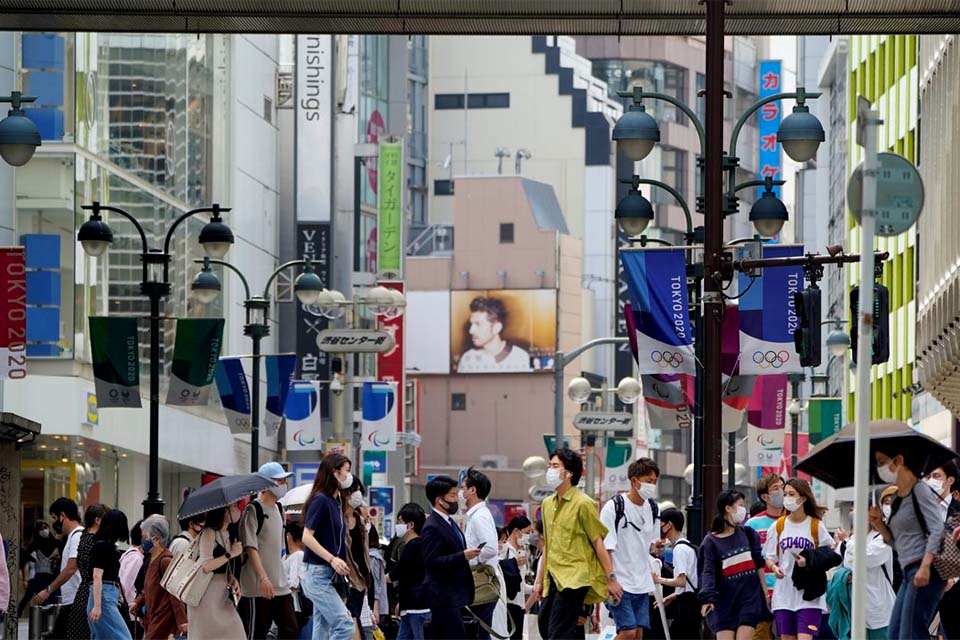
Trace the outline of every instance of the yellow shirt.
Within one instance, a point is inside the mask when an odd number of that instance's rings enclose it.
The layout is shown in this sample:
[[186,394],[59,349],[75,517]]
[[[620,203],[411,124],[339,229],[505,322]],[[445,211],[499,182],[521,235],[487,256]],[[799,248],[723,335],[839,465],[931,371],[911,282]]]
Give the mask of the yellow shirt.
[[543,595],[548,595],[552,582],[559,589],[574,589],[586,586],[590,588],[584,604],[595,604],[605,601],[607,596],[606,577],[592,542],[604,538],[608,531],[599,518],[597,503],[574,486],[562,496],[555,494],[544,501],[542,505],[547,561],[543,582]]

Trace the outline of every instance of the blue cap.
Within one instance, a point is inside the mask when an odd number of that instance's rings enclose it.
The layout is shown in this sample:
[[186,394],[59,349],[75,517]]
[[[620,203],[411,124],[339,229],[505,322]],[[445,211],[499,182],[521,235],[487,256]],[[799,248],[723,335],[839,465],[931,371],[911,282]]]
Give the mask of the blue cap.
[[264,464],[258,469],[258,473],[261,475],[271,479],[278,480],[288,478],[293,475],[293,472],[289,472],[284,469],[281,464],[274,462],[269,462]]

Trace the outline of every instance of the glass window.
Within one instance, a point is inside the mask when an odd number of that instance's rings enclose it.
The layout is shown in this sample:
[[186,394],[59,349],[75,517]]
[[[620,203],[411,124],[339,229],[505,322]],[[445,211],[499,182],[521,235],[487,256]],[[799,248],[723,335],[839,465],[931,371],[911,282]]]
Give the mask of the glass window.
[[468,94],[468,108],[472,109],[493,108],[509,108],[510,104],[510,93],[490,93],[486,94]]
[[500,223],[499,228],[499,234],[500,244],[514,244],[514,227],[513,223]]
[[[666,147],[661,150],[661,173],[663,182],[676,189],[686,200],[686,168],[687,154],[684,150]],[[676,204],[675,198],[659,189],[654,191],[662,194],[663,199],[658,199],[660,203]]]
[[464,94],[435,94],[435,109],[439,110],[458,109],[463,109],[464,103]]
[[466,393],[451,393],[451,410],[456,411],[466,411]]
[[[617,98],[617,92],[629,90],[634,86],[642,86],[645,91],[668,94],[687,104],[689,100],[687,93],[687,70],[680,66],[654,61],[640,60],[602,59],[593,61],[593,75],[607,82],[609,95],[614,99],[622,100],[625,106],[630,105],[630,98]],[[656,119],[671,121],[686,125],[688,120],[681,110],[674,106],[661,100],[651,100],[646,105],[647,109]]]
[[439,196],[445,196],[454,195],[454,180],[434,180],[434,195]]

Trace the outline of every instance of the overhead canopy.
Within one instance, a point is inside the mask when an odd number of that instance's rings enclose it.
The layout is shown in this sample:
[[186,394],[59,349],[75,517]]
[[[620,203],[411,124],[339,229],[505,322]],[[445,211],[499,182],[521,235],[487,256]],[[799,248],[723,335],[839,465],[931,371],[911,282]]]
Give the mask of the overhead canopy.
[[[0,30],[31,30],[185,32],[362,33],[427,34],[699,35],[705,32],[704,6],[697,0],[0,0]],[[755,35],[939,33],[960,32],[960,0],[735,0],[727,6],[726,33],[733,35]]]

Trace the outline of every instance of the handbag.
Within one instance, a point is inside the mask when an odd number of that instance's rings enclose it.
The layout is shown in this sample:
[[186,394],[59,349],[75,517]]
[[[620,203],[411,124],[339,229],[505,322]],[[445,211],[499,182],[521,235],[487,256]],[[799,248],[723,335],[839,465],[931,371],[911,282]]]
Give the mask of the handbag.
[[197,607],[213,576],[213,572],[203,572],[203,563],[199,559],[199,545],[202,534],[194,540],[189,549],[177,555],[168,567],[161,580],[161,587],[189,606]]
[[471,568],[475,591],[474,598],[472,602],[472,606],[478,606],[493,603],[500,599],[500,581],[494,568],[487,564],[481,563]]
[[[940,544],[939,550],[935,555],[932,565],[942,579],[947,580],[953,578],[960,577],[960,549],[952,540],[952,533],[956,527],[960,525],[960,511],[952,503],[945,524]],[[911,494],[915,514],[924,536],[928,537],[930,532],[916,496],[916,486]],[[893,513],[899,509],[899,498],[894,500]]]

